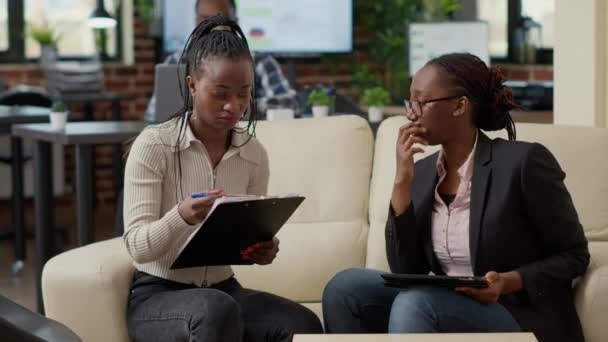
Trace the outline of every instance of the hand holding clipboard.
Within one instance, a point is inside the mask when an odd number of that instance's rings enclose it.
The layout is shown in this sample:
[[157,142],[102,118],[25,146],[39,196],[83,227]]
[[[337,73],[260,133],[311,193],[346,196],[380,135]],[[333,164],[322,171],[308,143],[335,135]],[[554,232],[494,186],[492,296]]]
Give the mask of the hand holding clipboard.
[[[181,249],[177,258],[171,267],[172,269],[198,266],[252,264],[251,260],[244,258],[241,252],[254,244],[267,241],[272,241],[278,231],[295,211],[304,199],[304,197],[296,195],[266,197],[245,195],[246,196],[226,196],[215,199],[207,215],[191,235]],[[206,195],[198,199],[204,199],[210,195]]]
[[204,193],[195,194],[188,198],[184,199],[178,206],[178,211],[183,220],[191,225],[197,224],[203,222],[208,215],[213,205],[215,200],[224,196],[224,189],[217,189]]

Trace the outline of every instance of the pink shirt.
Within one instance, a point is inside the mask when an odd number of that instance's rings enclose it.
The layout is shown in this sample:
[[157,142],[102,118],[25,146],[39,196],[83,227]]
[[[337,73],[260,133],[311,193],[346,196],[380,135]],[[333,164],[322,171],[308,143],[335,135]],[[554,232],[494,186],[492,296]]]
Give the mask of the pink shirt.
[[438,188],[446,176],[443,151],[442,149],[437,160],[437,167],[439,180],[435,189],[434,203],[432,217],[432,240],[434,252],[444,272],[451,276],[473,276],[469,244],[469,220],[470,212],[471,180],[473,172],[475,150],[477,142],[477,136],[474,147],[464,163],[457,171],[460,177],[460,181],[455,198],[448,207],[439,195]]

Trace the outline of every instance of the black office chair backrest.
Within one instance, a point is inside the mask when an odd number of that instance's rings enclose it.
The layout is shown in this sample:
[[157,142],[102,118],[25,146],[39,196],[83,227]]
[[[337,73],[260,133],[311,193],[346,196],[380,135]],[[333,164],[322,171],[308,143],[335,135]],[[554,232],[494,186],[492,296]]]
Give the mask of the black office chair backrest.
[[1,94],[9,90],[9,86],[7,82],[5,80],[1,79],[0,80],[0,94]]
[[44,92],[33,88],[23,87],[19,87],[0,94],[0,105],[26,105],[44,107],[51,107],[53,102],[51,98]]
[[335,96],[334,105],[334,113],[356,114],[358,115],[363,114],[361,107],[351,98],[338,92]]
[[14,341],[37,342],[45,341],[54,342],[76,342],[82,340],[76,334],[64,325],[56,321],[47,318],[37,313],[31,311],[13,302],[0,294],[0,335],[2,341]]

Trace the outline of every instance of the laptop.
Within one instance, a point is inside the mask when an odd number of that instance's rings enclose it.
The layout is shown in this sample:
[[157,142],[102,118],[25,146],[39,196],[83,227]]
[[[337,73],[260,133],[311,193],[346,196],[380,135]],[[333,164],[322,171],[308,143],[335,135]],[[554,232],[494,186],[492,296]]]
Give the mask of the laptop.
[[[154,108],[154,116],[150,119],[154,122],[163,122],[183,107],[183,100],[181,91],[188,92],[185,82],[185,64],[157,64],[155,68],[155,74],[154,93],[156,97]],[[184,82],[180,92],[179,81]]]

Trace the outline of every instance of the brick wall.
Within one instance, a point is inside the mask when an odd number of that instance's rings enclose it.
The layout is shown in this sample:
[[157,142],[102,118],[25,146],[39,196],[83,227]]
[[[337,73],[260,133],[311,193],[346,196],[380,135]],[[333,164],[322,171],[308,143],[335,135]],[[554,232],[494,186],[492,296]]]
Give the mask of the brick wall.
[[[124,120],[141,120],[149,98],[153,90],[156,43],[146,35],[144,23],[136,17],[135,22],[135,64],[131,66],[115,62],[104,63],[105,90],[129,95],[132,99],[122,102],[122,115]],[[340,93],[354,97],[357,95],[351,84],[353,69],[355,65],[369,62],[369,37],[356,28],[354,40],[354,53],[347,55],[329,57],[331,64],[322,59],[311,59],[299,60],[295,64],[297,78],[295,87],[299,89],[309,86],[313,87],[320,83],[334,86]],[[96,163],[97,197],[99,201],[112,203],[114,201],[111,146],[101,146],[96,149]],[[21,84],[45,86],[44,76],[38,64],[0,64],[0,78],[7,81],[10,86]],[[552,66],[533,66],[503,65],[503,70],[509,80],[552,80],[553,76]],[[66,183],[72,186],[74,179],[74,163],[73,149],[68,147],[65,154],[66,160]],[[111,112],[109,104],[96,104],[94,108],[95,120],[110,120]],[[82,106],[74,106],[70,108],[77,118],[82,111]]]
[[[155,55],[155,41],[146,35],[144,23],[136,18],[135,23],[135,65],[127,65],[116,62],[108,62],[104,64],[105,90],[111,92],[115,92],[127,95],[131,98],[122,102],[121,107],[123,120],[142,120],[147,103],[153,91]],[[101,146],[96,149],[96,193],[98,201],[114,203],[112,164],[112,146]],[[26,64],[0,64],[0,78],[7,82],[11,86],[22,84],[45,87],[46,82],[42,71],[37,63],[30,63]],[[74,185],[74,169],[75,165],[73,148],[68,146],[65,150],[66,184]],[[94,105],[94,116],[96,120],[109,120],[111,116],[110,103],[100,103]],[[69,108],[76,118],[80,118],[82,111],[82,105],[73,105]],[[68,200],[59,202],[69,204]]]
[[[334,66],[329,66],[325,65],[322,60],[316,59],[301,60],[295,62],[296,76],[296,81],[295,88],[300,89],[307,87],[314,87],[319,84],[330,85],[334,87],[342,94],[357,98],[357,94],[352,85],[353,66],[371,62],[368,56],[368,38],[355,36],[354,51],[352,55],[330,57]],[[497,64],[501,69],[508,80],[529,81],[553,81],[553,65],[528,65],[506,64]],[[376,70],[382,70],[382,66],[374,66]],[[287,73],[287,67],[283,65],[284,72]]]
[[[296,82],[293,86],[297,89],[302,89],[308,87],[315,87],[320,84],[333,86],[340,93],[354,98],[358,95],[352,84],[352,75],[356,66],[370,64],[371,60],[369,56],[370,52],[370,40],[374,39],[360,27],[356,20],[355,25],[353,41],[353,52],[350,54],[344,54],[330,55],[323,58],[311,59],[295,59]],[[380,71],[382,70],[382,66],[371,66],[370,69]],[[286,73],[286,67],[283,63],[283,68]]]
[[[352,69],[345,65],[340,66],[337,71],[333,71],[329,68],[318,62],[310,62],[304,61],[302,62],[296,62],[296,73],[297,77],[295,86],[299,89],[306,87],[314,87],[320,83],[327,84],[334,86],[341,92],[346,94],[355,95],[355,91],[351,88],[352,74]],[[537,81],[553,81],[553,65],[527,65],[505,64],[498,64],[508,80]],[[285,74],[288,71],[284,65],[284,67]],[[353,57],[344,57],[346,60]],[[366,57],[363,57],[364,62]]]

